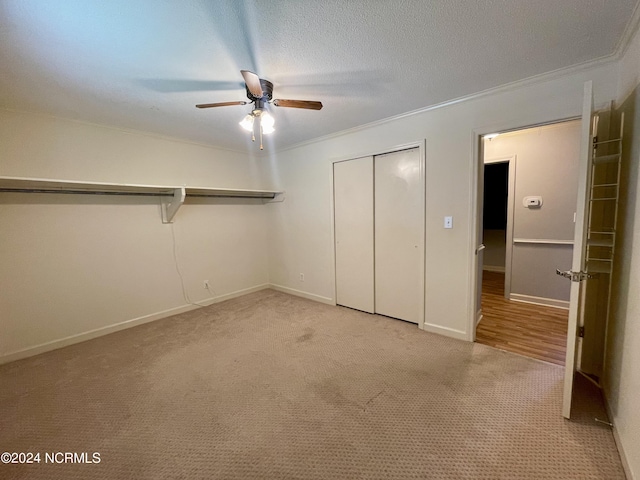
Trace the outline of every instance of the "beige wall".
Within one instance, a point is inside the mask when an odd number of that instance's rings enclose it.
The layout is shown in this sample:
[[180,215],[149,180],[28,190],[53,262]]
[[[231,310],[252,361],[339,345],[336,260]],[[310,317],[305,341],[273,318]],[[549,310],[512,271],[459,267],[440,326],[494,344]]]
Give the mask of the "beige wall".
[[[394,147],[426,139],[426,326],[429,330],[460,338],[471,339],[471,319],[475,314],[475,290],[472,286],[472,261],[474,257],[475,230],[471,213],[475,188],[474,131],[484,133],[572,117],[580,115],[584,81],[591,79],[595,84],[596,103],[600,105],[616,96],[617,79],[614,64],[607,65],[511,89],[359,129],[280,152],[271,164],[276,185],[287,191],[287,201],[270,207],[269,254],[271,282],[327,299],[334,298],[333,250],[331,200],[331,160],[352,158],[388,151]],[[454,216],[453,229],[443,229],[443,218],[446,214]],[[299,282],[298,273],[305,273],[305,282]]]
[[[555,269],[570,270],[573,248],[569,245],[522,243],[516,240],[550,240],[573,241],[574,227],[573,215],[576,210],[577,186],[577,171],[580,148],[580,121],[571,121],[557,124],[511,132],[483,142],[485,159],[509,157],[515,154],[515,178],[513,206],[513,237],[511,279],[511,294],[521,296],[516,298],[560,300],[568,303],[570,283],[555,274]],[[525,196],[541,196],[543,200],[542,208],[525,208],[521,202]]]
[[263,160],[250,160],[246,154],[149,134],[64,119],[55,117],[0,109],[0,175],[11,176],[54,178],[69,180],[107,182],[124,182],[155,185],[183,185],[228,188],[260,188],[263,176]]
[[[109,331],[119,325],[155,318],[186,309],[189,302],[200,302],[267,284],[266,206],[251,200],[188,200],[176,216],[174,225],[162,224],[158,198],[0,193],[0,317],[2,321],[0,340],[0,360],[16,358],[73,340],[66,339],[96,331]],[[262,188],[260,163],[241,154],[142,134],[33,114],[0,111],[0,175],[110,182],[243,188]],[[210,280],[212,293],[203,288],[203,280]],[[177,266],[184,277],[185,299]]]
[[505,240],[506,230],[484,230],[483,235],[483,243],[485,246],[483,261],[483,265],[486,270],[500,271],[504,271],[505,265],[506,245]]
[[619,107],[618,112],[625,112],[625,123],[623,147],[621,197],[613,277],[612,308],[608,334],[607,355],[605,366],[605,394],[615,428],[614,433],[628,463],[628,468],[632,479],[640,479],[640,410],[638,403],[640,396],[640,198],[637,191],[640,180],[640,88],[638,84],[640,80],[640,33],[636,33],[635,40],[623,59],[621,72],[623,76],[622,85],[628,85],[635,80],[635,88]]

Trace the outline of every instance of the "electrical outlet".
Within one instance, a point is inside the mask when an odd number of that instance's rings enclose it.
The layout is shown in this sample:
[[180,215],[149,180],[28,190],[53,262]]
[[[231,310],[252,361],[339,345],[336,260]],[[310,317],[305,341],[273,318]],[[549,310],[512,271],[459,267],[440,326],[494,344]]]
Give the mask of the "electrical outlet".
[[304,282],[304,274],[302,273],[300,273],[299,276],[300,281],[303,282]]
[[204,280],[203,284],[203,288],[209,290],[210,288],[209,280]]

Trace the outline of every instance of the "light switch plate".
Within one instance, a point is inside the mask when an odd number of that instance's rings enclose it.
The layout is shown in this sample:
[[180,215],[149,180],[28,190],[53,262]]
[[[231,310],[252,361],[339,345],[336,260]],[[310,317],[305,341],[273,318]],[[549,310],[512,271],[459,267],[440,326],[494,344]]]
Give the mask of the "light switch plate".
[[444,219],[444,228],[447,229],[452,229],[453,227],[453,217],[451,216],[445,216]]

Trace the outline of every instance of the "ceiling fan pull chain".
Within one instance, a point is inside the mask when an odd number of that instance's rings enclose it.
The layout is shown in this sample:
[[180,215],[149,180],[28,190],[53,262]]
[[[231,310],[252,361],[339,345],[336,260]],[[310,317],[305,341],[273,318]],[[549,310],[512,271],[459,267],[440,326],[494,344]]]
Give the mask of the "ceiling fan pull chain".
[[260,150],[263,150],[262,132],[262,127],[261,125],[259,126],[260,130]]

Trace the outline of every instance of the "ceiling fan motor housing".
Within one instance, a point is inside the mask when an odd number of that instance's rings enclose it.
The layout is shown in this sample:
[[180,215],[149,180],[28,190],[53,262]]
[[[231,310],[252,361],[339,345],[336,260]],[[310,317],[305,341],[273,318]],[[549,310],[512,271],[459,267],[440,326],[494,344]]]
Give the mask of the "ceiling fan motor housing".
[[263,93],[262,97],[258,97],[254,95],[250,92],[249,87],[245,85],[248,98],[253,101],[261,99],[266,102],[272,101],[273,83],[267,80],[260,79],[260,83],[262,88],[262,93]]

